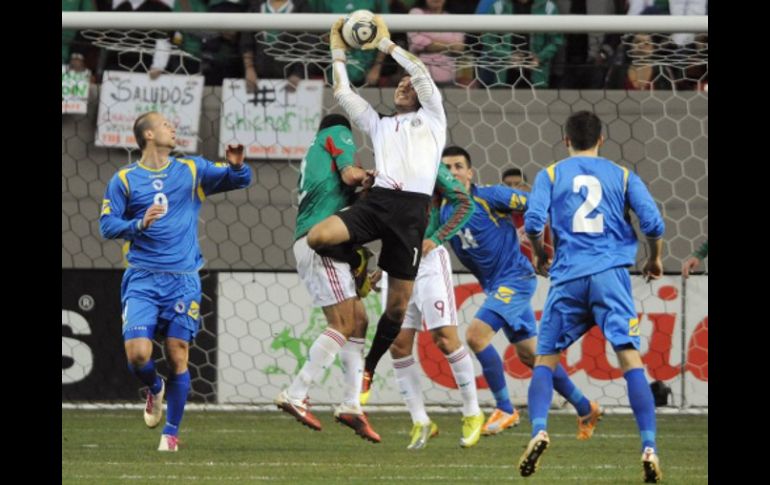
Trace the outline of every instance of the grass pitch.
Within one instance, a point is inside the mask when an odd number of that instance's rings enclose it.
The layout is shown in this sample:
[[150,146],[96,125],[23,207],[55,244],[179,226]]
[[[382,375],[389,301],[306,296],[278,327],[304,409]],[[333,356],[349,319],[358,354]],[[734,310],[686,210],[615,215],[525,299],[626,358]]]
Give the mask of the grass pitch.
[[[593,438],[586,442],[577,441],[575,417],[564,413],[549,416],[549,432],[552,441],[536,474],[525,479],[518,475],[517,462],[529,439],[530,426],[525,412],[520,426],[493,437],[483,437],[477,446],[466,450],[459,447],[460,414],[435,414],[431,415],[441,431],[424,450],[406,451],[411,423],[407,413],[370,413],[370,421],[382,438],[382,443],[374,444],[363,440],[346,427],[334,422],[330,412],[316,413],[325,428],[320,432],[312,431],[282,412],[217,412],[187,411],[182,424],[180,452],[171,454],[157,452],[161,426],[151,431],[144,426],[141,408],[129,411],[96,411],[62,410],[62,484],[164,483],[225,484],[270,482],[279,484],[434,483],[491,483],[516,481],[536,484],[581,483],[641,483],[640,443],[633,415],[608,415],[601,421]],[[665,484],[708,484],[708,417],[704,415],[658,415],[658,445]]]

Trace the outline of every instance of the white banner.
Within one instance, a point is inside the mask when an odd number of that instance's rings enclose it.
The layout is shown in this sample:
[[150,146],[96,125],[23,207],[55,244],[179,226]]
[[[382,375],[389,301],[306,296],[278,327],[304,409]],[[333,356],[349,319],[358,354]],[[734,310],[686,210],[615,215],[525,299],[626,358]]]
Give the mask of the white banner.
[[89,70],[79,71],[71,71],[66,64],[62,64],[62,113],[68,113],[83,114],[87,113],[88,98],[91,74]]
[[316,132],[321,119],[323,88],[323,80],[301,80],[295,90],[291,90],[287,80],[279,79],[259,79],[256,91],[247,93],[245,79],[224,79],[222,86],[222,108],[220,123],[219,156],[224,157],[226,144],[244,144],[246,158],[285,159],[299,160],[303,158]]
[[188,153],[197,153],[199,125],[204,79],[201,75],[176,75],[164,74],[152,81],[146,73],[134,73],[118,71],[105,71],[101,88],[97,127],[96,146],[137,148],[133,130],[133,124],[137,116],[148,111],[159,111],[176,126],[176,134],[177,150]]
[[[288,384],[304,363],[313,340],[325,329],[326,321],[320,308],[312,308],[309,295],[296,274],[276,273],[219,273],[218,302],[218,395],[220,403],[269,403]],[[673,390],[675,406],[681,403],[682,330],[681,325],[681,277],[666,277],[649,284],[640,277],[632,277],[633,290],[640,319],[642,342],[641,351],[649,380],[662,380]],[[570,347],[566,355],[567,372],[586,396],[603,404],[628,406],[625,382],[612,349],[595,328]],[[688,405],[708,406],[707,340],[708,276],[693,276],[688,281],[688,307],[684,341],[691,350],[687,353],[685,382]],[[415,354],[423,370],[423,386],[426,404],[462,403],[459,392],[455,389],[450,367],[427,333],[423,331],[418,337]],[[521,363],[500,331],[493,341],[505,363],[509,393],[516,404],[525,403],[531,371]],[[485,299],[480,287],[471,275],[454,275],[461,341],[465,341],[465,332],[474,315]],[[370,402],[374,404],[397,404],[402,402],[387,353],[378,366]],[[318,403],[339,403],[342,385],[340,365],[338,359],[310,391],[311,401]],[[371,343],[381,311],[380,297],[373,293],[365,300],[369,321],[367,340]],[[538,288],[532,302],[537,318],[541,315],[548,289],[548,281],[539,277]],[[494,401],[482,377],[480,366],[474,356],[480,402],[493,407]]]

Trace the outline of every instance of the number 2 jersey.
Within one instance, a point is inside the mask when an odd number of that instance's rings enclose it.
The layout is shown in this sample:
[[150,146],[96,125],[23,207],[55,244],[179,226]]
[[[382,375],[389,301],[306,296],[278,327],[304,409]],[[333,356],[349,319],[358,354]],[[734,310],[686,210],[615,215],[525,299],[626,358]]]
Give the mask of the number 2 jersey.
[[[251,169],[245,164],[236,170],[227,163],[214,163],[202,157],[177,158],[169,156],[169,164],[159,169],[152,169],[137,162],[120,169],[112,178],[107,186],[100,217],[100,230],[104,238],[112,239],[121,238],[130,242],[126,258],[130,267],[152,271],[185,273],[198,271],[204,263],[200,250],[197,233],[199,213],[202,201],[210,194],[246,187],[251,183]],[[166,213],[143,231],[142,222],[145,212],[154,204],[167,205]]]
[[584,156],[577,156],[564,159],[540,171],[536,177],[525,218],[525,229],[528,234],[541,234],[549,216],[555,244],[555,256],[550,271],[552,284],[561,283],[616,267],[634,265],[637,249],[637,237],[630,222],[629,209],[633,210],[639,219],[641,231],[650,239],[660,238],[664,232],[664,221],[648,190],[638,175],[604,158]]

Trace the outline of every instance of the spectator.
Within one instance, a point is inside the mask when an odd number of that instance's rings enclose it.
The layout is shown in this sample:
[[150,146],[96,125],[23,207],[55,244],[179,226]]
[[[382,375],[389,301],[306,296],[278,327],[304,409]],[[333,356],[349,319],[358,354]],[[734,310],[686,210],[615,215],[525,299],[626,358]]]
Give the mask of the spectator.
[[664,60],[655,57],[656,47],[663,39],[660,35],[640,34],[629,34],[624,42],[625,46],[620,62],[610,68],[608,75],[607,88],[614,89],[639,90],[671,90],[673,76],[669,66],[665,65]]
[[[241,53],[241,36],[250,35],[246,33],[242,34],[236,31],[225,31],[223,32],[203,32],[201,40],[201,54],[202,68],[206,85],[221,85],[224,78],[244,78],[244,65]],[[207,12],[216,13],[241,13],[246,11],[246,0],[209,0]]]
[[[83,71],[87,68],[86,61],[87,48],[89,45],[82,37],[79,32],[71,30],[62,30],[62,64],[68,65],[70,70],[79,72]],[[95,11],[96,9],[93,0],[62,0],[62,11]]]
[[[455,32],[440,33],[436,32],[410,32],[408,36],[409,42],[409,50],[417,55],[429,69],[432,78],[437,85],[452,85],[455,79],[456,64],[454,57],[462,53],[465,49],[463,33]],[[446,14],[445,6],[446,0],[418,0],[409,13],[414,14]]]
[[[264,31],[257,33],[243,33],[241,40],[241,47],[247,92],[253,92],[260,77],[272,79],[287,79],[293,88],[305,75],[301,62],[290,63],[278,61],[272,55],[267,52],[267,46],[279,46],[283,43],[288,45],[297,34],[272,31]],[[251,0],[247,12],[273,14],[285,14],[309,12],[310,10],[305,0]]]

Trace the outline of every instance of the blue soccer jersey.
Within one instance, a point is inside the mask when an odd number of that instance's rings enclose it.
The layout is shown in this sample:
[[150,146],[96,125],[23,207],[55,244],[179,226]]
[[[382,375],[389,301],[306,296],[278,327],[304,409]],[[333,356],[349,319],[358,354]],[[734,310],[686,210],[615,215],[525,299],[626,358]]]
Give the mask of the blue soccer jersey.
[[[231,168],[228,163],[214,163],[201,157],[177,158],[169,156],[169,164],[155,171],[137,162],[119,170],[109,182],[103,202],[100,220],[100,230],[103,237],[110,239],[123,238],[131,243],[126,257],[130,267],[144,270],[182,273],[197,272],[204,264],[198,241],[197,228],[201,203],[207,195],[249,186],[251,179],[251,169],[244,164],[239,170]],[[153,203],[167,206],[167,212],[143,231],[141,227],[144,214]]]
[[552,285],[599,273],[611,268],[633,266],[637,250],[637,238],[629,219],[628,208],[632,209],[639,218],[641,230],[648,238],[657,239],[664,234],[664,223],[660,213],[645,185],[636,174],[604,158],[599,157],[577,156],[564,159],[540,171],[536,178],[525,215],[525,229],[528,234],[541,234],[549,217],[555,243],[555,255],[550,271]]
[[[522,211],[526,209],[529,194],[503,185],[480,187],[471,185],[471,194],[475,204],[475,210],[470,220],[449,242],[458,259],[474,274],[486,293],[495,292],[499,283],[533,275],[534,271],[530,261],[521,252],[516,230],[509,215],[513,210]],[[443,223],[452,216],[453,208],[447,204],[441,210],[441,222]]]

